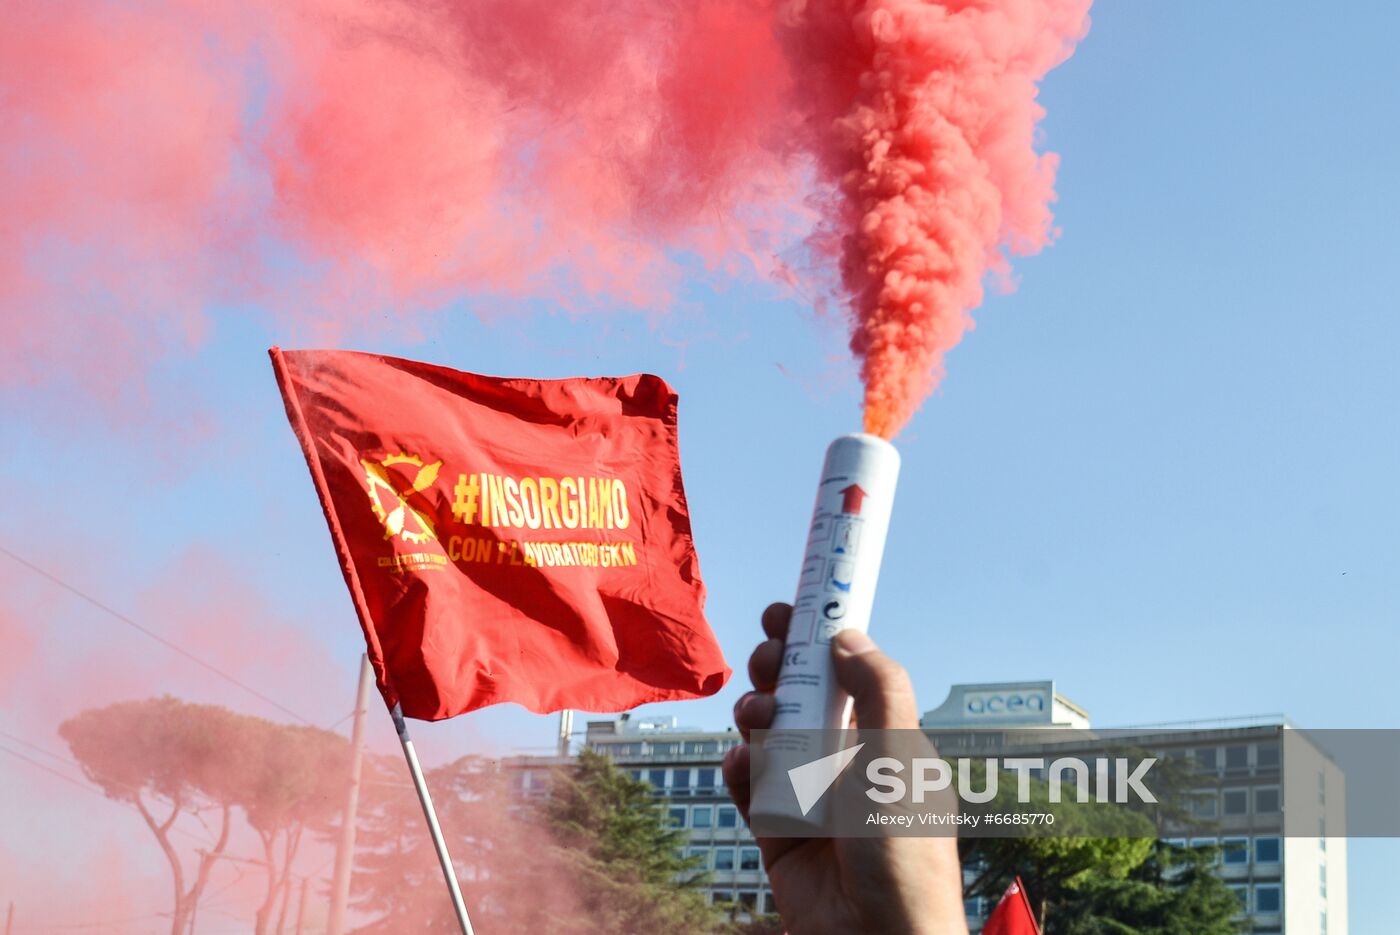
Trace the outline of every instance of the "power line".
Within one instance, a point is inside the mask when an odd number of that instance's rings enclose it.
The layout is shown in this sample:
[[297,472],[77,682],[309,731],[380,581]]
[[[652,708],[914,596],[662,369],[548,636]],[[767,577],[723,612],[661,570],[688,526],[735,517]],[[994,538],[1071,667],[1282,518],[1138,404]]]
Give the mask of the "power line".
[[[80,779],[68,775],[26,755],[0,744],[0,753],[5,753],[46,772],[108,802],[115,801],[99,789]],[[172,833],[176,833],[202,844],[212,844],[212,837],[202,836],[186,828],[176,826],[171,829]],[[32,744],[13,738],[12,735],[4,734],[6,738],[11,739],[33,749],[39,749]],[[47,756],[58,758],[54,754],[46,753]]]
[[48,773],[74,785],[86,792],[100,797],[106,800],[106,796],[101,791],[88,785],[84,782],[66,774],[24,754],[0,744],[0,752],[8,753],[12,756]]
[[315,726],[311,721],[265,694],[141,624],[124,614],[4,547],[0,545],[0,552],[17,563],[119,621],[253,696],[306,725]]
[[354,708],[332,724],[328,725],[325,729],[329,731],[334,731],[348,720],[352,718],[356,712]]
[[74,760],[61,754],[55,753],[41,746],[25,740],[0,729],[0,736],[40,754],[53,760],[77,767],[81,769],[81,764]]

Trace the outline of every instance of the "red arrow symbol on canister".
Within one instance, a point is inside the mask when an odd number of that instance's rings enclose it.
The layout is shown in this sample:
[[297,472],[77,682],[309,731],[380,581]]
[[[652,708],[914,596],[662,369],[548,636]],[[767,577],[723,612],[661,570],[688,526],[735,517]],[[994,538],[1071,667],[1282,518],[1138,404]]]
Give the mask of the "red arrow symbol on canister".
[[844,488],[841,492],[843,496],[843,503],[842,512],[848,514],[860,514],[862,503],[867,494],[857,483]]

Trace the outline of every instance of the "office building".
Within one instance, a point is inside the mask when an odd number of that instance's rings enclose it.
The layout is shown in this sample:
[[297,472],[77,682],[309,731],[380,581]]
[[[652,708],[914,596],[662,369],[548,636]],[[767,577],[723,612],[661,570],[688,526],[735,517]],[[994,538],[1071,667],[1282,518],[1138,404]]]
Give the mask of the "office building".
[[[1218,874],[1239,897],[1241,915],[1257,935],[1347,935],[1346,840],[1337,834],[1344,807],[1344,785],[1340,769],[1296,733],[1282,716],[1141,727],[1113,731],[1114,737],[1186,767],[1192,776],[1191,810],[1213,830],[1208,835],[1167,827],[1162,839],[1179,846],[1218,847]],[[648,783],[673,824],[687,832],[687,850],[711,873],[710,900],[735,905],[739,915],[774,911],[756,844],[726,794],[720,767],[725,752],[741,741],[733,729],[717,732],[677,726],[675,719],[622,717],[588,721],[584,745],[611,758],[619,768]],[[945,757],[974,749],[979,756],[993,755],[997,730],[1065,730],[1063,742],[1047,734],[1042,746],[1046,754],[1070,755],[1094,736],[1088,712],[1059,694],[1051,681],[955,685],[944,703],[922,715],[921,726]],[[567,759],[513,758],[525,792],[543,790],[548,768]],[[1317,837],[1284,836],[1283,813],[1316,823]],[[977,933],[991,908],[984,899],[967,901],[969,926]]]

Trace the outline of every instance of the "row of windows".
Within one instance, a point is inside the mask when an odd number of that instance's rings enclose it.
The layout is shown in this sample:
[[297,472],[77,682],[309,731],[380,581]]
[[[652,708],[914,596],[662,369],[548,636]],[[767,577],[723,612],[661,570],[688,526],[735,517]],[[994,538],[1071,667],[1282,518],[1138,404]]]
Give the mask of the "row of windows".
[[[1220,816],[1274,815],[1281,811],[1281,793],[1277,786],[1252,788],[1228,788],[1221,790],[1199,790],[1191,792],[1191,810],[1196,817],[1213,818]],[[1252,812],[1251,807],[1251,791],[1252,795]]]
[[1246,837],[1202,838],[1182,838],[1164,839],[1163,843],[1181,848],[1192,847],[1220,847],[1219,859],[1221,864],[1234,866],[1247,865],[1252,861],[1255,865],[1275,865],[1280,863],[1282,855],[1281,838],[1272,836],[1250,838]]
[[1282,912],[1282,885],[1277,883],[1256,884],[1252,887],[1242,884],[1231,884],[1229,887],[1240,901],[1241,911],[1245,913],[1268,914],[1276,914]]
[[699,859],[698,870],[729,871],[756,871],[761,869],[760,850],[756,847],[721,847],[715,848],[693,847],[688,850],[688,856]]
[[680,741],[655,741],[597,744],[595,749],[614,758],[623,757],[652,756],[705,755],[719,756],[729,749],[740,744],[740,739]]
[[1177,761],[1188,760],[1201,772],[1215,772],[1222,769],[1229,773],[1245,773],[1252,768],[1260,770],[1274,770],[1280,766],[1281,758],[1280,745],[1276,742],[1203,747],[1191,749],[1178,749],[1165,751],[1164,758]]
[[713,794],[723,789],[723,779],[719,769],[711,767],[695,768],[653,769],[646,770],[634,769],[629,772],[633,779],[649,782],[659,794],[668,790],[675,794],[684,794],[691,793],[699,795]]
[[733,829],[740,826],[736,807],[732,805],[722,805],[716,806],[706,805],[684,806],[676,805],[668,808],[667,813],[671,826],[679,828],[706,829],[714,828],[725,829]]
[[752,914],[757,913],[760,905],[764,914],[771,914],[776,913],[777,909],[771,892],[743,891],[713,890],[710,895],[712,904],[734,904],[740,911]]

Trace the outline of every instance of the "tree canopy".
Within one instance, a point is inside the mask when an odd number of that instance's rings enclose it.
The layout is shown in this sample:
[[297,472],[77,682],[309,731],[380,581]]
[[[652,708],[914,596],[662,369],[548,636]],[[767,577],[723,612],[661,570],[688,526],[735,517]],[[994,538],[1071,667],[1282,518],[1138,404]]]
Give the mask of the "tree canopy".
[[[155,837],[170,866],[174,888],[172,935],[185,934],[213,867],[227,849],[233,813],[238,809],[263,840],[267,894],[254,922],[258,935],[272,930],[272,913],[279,893],[283,904],[276,930],[284,925],[290,886],[290,871],[304,827],[326,823],[343,803],[350,744],[337,734],[316,728],[287,726],[212,705],[194,704],[168,697],[122,702],[82,712],[61,725],[59,731],[86,774],[110,798],[134,806]],[[177,848],[171,835],[182,815],[199,816],[208,811],[217,812],[219,820],[216,842],[199,849],[192,861]]]

